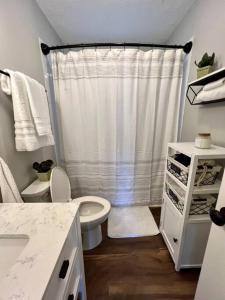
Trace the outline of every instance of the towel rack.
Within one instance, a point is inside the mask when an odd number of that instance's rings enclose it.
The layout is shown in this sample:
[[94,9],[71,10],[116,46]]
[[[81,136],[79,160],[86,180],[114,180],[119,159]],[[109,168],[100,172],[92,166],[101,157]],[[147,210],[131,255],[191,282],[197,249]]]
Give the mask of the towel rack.
[[5,72],[2,70],[0,70],[0,73],[9,77],[10,77],[10,74],[6,72]]

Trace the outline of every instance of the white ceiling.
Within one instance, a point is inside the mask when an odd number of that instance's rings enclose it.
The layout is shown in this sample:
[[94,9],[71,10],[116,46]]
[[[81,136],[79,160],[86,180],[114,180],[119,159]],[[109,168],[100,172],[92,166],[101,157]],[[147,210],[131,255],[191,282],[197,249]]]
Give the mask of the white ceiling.
[[111,42],[142,42],[157,43],[166,42],[173,31],[196,0],[37,0],[40,7],[64,43]]

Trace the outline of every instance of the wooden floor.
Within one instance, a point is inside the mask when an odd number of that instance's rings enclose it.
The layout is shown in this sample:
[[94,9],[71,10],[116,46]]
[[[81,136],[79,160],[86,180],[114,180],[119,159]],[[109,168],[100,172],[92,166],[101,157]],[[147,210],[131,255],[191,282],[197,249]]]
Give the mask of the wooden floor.
[[[178,300],[184,299],[189,300],[193,300],[199,274],[199,270],[184,270],[177,273],[174,269],[174,265],[167,249],[160,234],[152,237],[117,239],[111,239],[107,237],[107,224],[103,223],[103,242],[95,249],[89,251],[85,251],[84,256],[86,280],[88,300],[171,300],[169,299]],[[150,208],[157,223],[159,223],[160,208]]]

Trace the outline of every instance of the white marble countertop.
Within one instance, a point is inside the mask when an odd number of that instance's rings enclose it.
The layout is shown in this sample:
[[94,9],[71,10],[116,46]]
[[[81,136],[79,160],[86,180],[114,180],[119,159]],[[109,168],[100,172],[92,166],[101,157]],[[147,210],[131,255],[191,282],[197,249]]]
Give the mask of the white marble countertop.
[[29,236],[29,241],[17,259],[15,264],[9,269],[7,273],[0,277],[0,300],[11,299],[19,299],[28,300],[41,299],[45,291],[69,231],[75,216],[78,209],[78,205],[74,203],[23,203],[21,204],[14,203],[0,204],[0,235],[8,235],[19,234]]

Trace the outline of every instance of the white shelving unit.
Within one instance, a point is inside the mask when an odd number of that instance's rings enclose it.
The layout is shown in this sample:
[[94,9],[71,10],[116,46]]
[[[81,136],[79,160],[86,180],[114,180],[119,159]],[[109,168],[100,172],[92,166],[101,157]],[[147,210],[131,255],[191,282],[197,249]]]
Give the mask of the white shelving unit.
[[[194,143],[170,143],[168,146],[168,150],[167,159],[188,172],[188,178],[186,184],[182,182],[173,174],[167,169],[165,175],[163,201],[160,224],[160,230],[170,253],[175,264],[175,268],[178,272],[182,268],[186,268],[201,267],[202,262],[208,238],[211,222],[209,214],[201,214],[193,215],[191,210],[192,206],[193,196],[199,195],[197,196],[207,195],[211,197],[217,195],[219,192],[221,181],[217,178],[214,184],[198,186],[195,185],[195,180],[197,168],[200,160],[215,160],[217,164],[225,165],[225,148],[219,147],[214,145],[209,149],[199,149],[194,146]],[[190,166],[186,167],[176,161],[171,157],[176,153],[182,153],[189,157],[190,157]],[[178,206],[176,201],[173,201],[167,192],[168,186],[179,202],[179,204],[182,204],[182,209]]]

